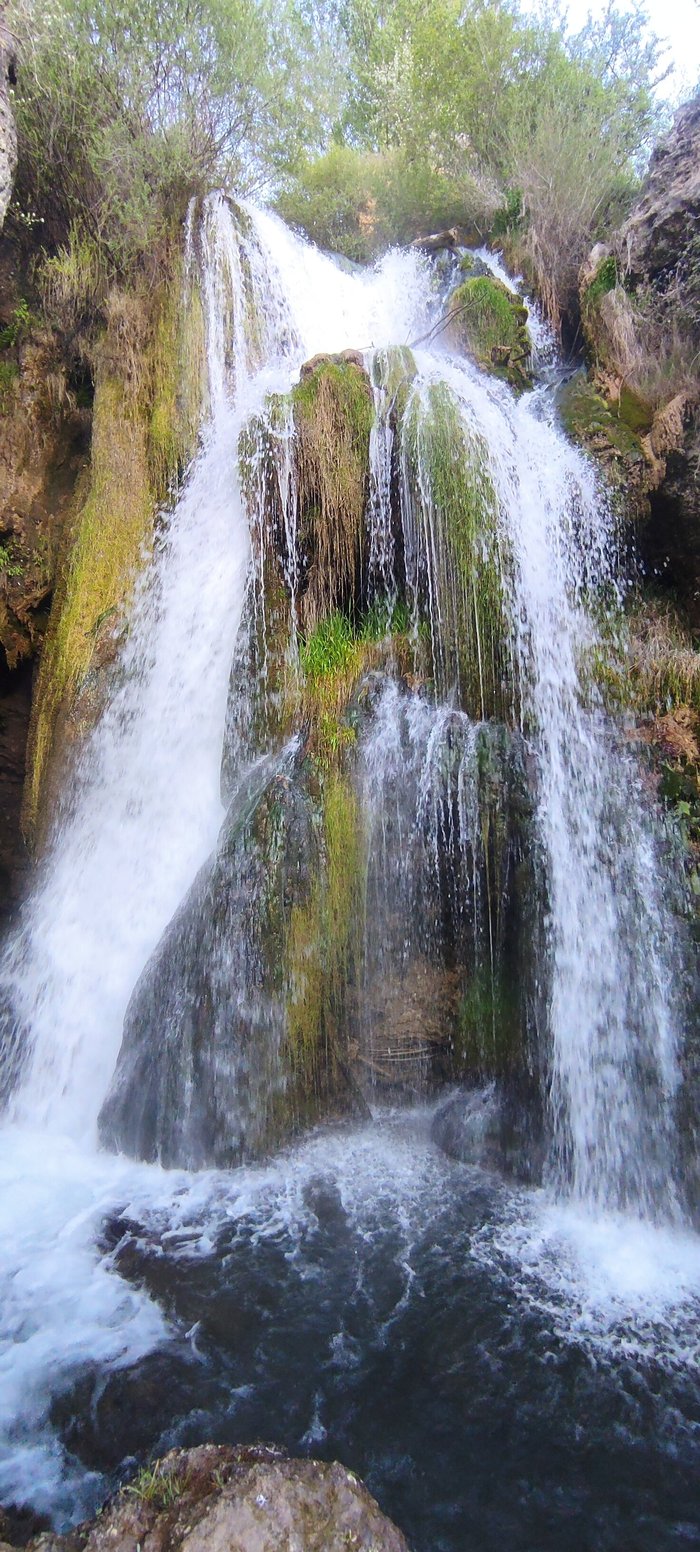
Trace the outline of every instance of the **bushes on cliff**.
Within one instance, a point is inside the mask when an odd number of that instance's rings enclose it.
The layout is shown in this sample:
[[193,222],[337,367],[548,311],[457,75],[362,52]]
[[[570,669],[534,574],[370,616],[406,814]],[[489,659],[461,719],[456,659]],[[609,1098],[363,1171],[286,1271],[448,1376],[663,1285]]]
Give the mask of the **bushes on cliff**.
[[309,132],[309,104],[295,84],[295,71],[304,69],[303,23],[298,18],[294,30],[274,20],[263,0],[86,0],[11,0],[8,21],[17,41],[18,67],[14,103],[18,129],[19,159],[15,207],[27,219],[40,222],[40,236],[51,251],[73,234],[72,247],[91,245],[97,260],[122,279],[132,266],[152,262],[164,233],[183,216],[189,196],[219,183],[244,192],[296,153],[299,128]]

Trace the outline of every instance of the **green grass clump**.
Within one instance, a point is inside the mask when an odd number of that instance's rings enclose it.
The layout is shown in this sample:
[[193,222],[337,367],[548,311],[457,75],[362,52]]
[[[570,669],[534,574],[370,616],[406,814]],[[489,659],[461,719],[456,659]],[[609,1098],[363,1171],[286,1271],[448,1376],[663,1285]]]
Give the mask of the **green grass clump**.
[[15,359],[0,360],[0,409],[3,413],[8,409],[19,375],[19,369]]
[[141,1470],[133,1481],[123,1490],[127,1495],[158,1509],[166,1509],[174,1507],[180,1500],[189,1487],[188,1473],[163,1472],[163,1462],[156,1463]]
[[17,578],[23,575],[24,567],[17,559],[13,548],[4,544],[0,544],[0,574],[4,574],[8,579]]
[[355,634],[348,618],[338,611],[320,623],[312,633],[300,644],[299,653],[301,667],[306,677],[315,680],[334,674],[347,668],[351,660],[356,644]]
[[31,325],[31,316],[27,300],[22,298],[13,311],[8,325],[0,331],[0,352],[16,346],[28,331]]

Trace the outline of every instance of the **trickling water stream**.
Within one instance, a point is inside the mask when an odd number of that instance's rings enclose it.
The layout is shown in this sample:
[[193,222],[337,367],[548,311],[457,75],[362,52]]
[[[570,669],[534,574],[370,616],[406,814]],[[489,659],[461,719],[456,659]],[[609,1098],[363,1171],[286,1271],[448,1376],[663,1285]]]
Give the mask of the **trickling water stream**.
[[[419,349],[397,420],[387,349],[424,335],[440,306],[428,263],[414,254],[392,254],[370,275],[345,274],[265,213],[238,222],[216,195],[191,233],[191,265],[199,264],[206,315],[209,413],[200,450],[143,577],[109,703],[82,756],[74,799],[5,961],[3,979],[16,1016],[5,1059],[19,1072],[3,1137],[0,1494],[73,1518],[94,1502],[124,1458],[181,1439],[275,1437],[293,1448],[346,1458],[422,1549],[559,1547],[570,1530],[582,1548],[686,1546],[698,1530],[690,1483],[700,1407],[697,1342],[700,1249],[682,1221],[673,1109],[679,1078],[676,946],[657,847],[632,756],[581,683],[581,656],[595,639],[588,601],[618,586],[614,526],[590,470],[557,429],[548,393],[513,394],[443,348]],[[246,633],[264,601],[259,538],[249,532],[235,457],[239,433],[270,392],[285,392],[307,357],[361,348],[373,374],[367,596],[390,614],[403,599],[421,684],[383,684],[360,739],[358,792],[369,841],[363,936],[354,995],[367,1077],[400,1071],[420,1102],[412,1112],[378,1106],[374,1125],[348,1121],[261,1166],[200,1174],[130,1163],[95,1150],[95,1125],[117,1061],[125,1014],[137,980],[216,843],[223,816],[218,779],[226,723],[240,765],[250,703]],[[548,1120],[547,1190],[525,1192],[467,1163],[450,1162],[431,1140],[423,1087],[446,1050],[478,1026],[485,1077],[514,1001],[528,1033],[517,1081],[538,1089]],[[293,659],[300,625],[292,422],[275,423]],[[484,525],[456,541],[428,454],[446,439],[456,468],[469,463]],[[540,901],[536,928],[523,914],[514,954],[508,918],[524,899]],[[535,816],[528,843],[512,841],[510,810]],[[235,1108],[239,1069],[229,1063],[226,1104]],[[396,1006],[409,1010],[397,1045]]]

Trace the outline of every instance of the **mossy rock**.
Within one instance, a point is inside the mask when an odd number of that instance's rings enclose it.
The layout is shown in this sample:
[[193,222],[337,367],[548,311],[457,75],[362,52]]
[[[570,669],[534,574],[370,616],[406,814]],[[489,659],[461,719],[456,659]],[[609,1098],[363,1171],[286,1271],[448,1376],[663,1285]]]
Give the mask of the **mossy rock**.
[[407,577],[407,588],[419,640],[421,622],[425,622],[429,660],[426,666],[441,698],[458,689],[459,703],[474,719],[509,718],[513,679],[505,580],[510,561],[505,534],[501,531],[497,496],[490,471],[488,447],[482,438],[465,424],[453,395],[445,384],[419,385],[411,392],[397,433],[403,478],[412,495],[417,525],[417,542],[413,574]]
[[516,389],[522,390],[532,382],[531,364],[532,345],[527,326],[528,312],[519,296],[490,274],[478,274],[467,279],[452,292],[448,305],[451,321],[446,331],[447,339],[470,355],[480,367],[507,382]]
[[137,578],[152,543],[158,508],[174,491],[195,449],[203,399],[204,340],[201,298],[194,286],[184,307],[182,301],[182,266],[178,259],[157,291],[149,297],[114,292],[106,329],[92,349],[95,385],[89,470],[78,482],[63,544],[33,706],[22,826],[29,840],[41,840],[49,828],[54,795],[66,782],[73,744],[79,745],[98,717],[105,701],[106,674],[127,624]]
[[646,515],[646,498],[648,486],[648,465],[639,435],[603,396],[583,371],[576,374],[559,390],[558,407],[564,428],[569,436],[600,463],[613,490],[617,492],[629,515],[639,517]]
[[654,407],[640,394],[626,385],[622,384],[617,398],[609,402],[612,413],[628,427],[628,429],[640,437],[647,435],[651,430],[654,418]]
[[344,1003],[353,934],[359,923],[362,880],[356,796],[339,776],[314,793],[303,752],[287,752],[258,764],[234,795],[215,856],[205,865],[138,982],[126,1014],[123,1041],[112,1085],[99,1120],[104,1143],[140,1158],[196,1168],[208,1163],[226,1167],[265,1153],[323,1115],[363,1110],[345,1063]]

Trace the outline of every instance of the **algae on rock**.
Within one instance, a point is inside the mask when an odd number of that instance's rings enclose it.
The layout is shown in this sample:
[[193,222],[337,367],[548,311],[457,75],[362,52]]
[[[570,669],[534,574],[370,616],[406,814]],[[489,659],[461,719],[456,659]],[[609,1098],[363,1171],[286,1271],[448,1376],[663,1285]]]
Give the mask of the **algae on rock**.
[[229,1165],[260,1155],[321,1115],[353,1110],[359,1102],[343,1055],[347,1034],[343,1019],[351,944],[361,886],[356,837],[356,809],[351,790],[337,781],[315,796],[298,743],[256,763],[234,795],[216,853],[200,874],[141,977],[127,1011],[122,1046],[112,1086],[99,1120],[103,1141],[137,1156],[196,1167],[206,1163]]
[[77,488],[63,547],[34,700],[29,745],[29,772],[24,802],[23,827],[29,839],[36,840],[49,824],[45,801],[54,760],[61,764],[71,744],[91,727],[101,707],[100,669],[113,658],[127,619],[135,582],[151,547],[158,508],[168,497],[194,451],[201,410],[203,374],[203,321],[198,292],[191,285],[184,309],[181,265],[175,264],[159,292],[148,299],[112,291],[106,303],[107,327],[92,349],[95,386],[90,464]]
[[513,669],[504,592],[507,555],[499,521],[498,501],[489,468],[487,447],[481,435],[467,427],[448,388],[443,383],[413,385],[399,429],[406,588],[415,628],[424,622],[430,638],[430,672],[440,699],[457,686],[462,707],[477,719],[507,715],[513,709]]

